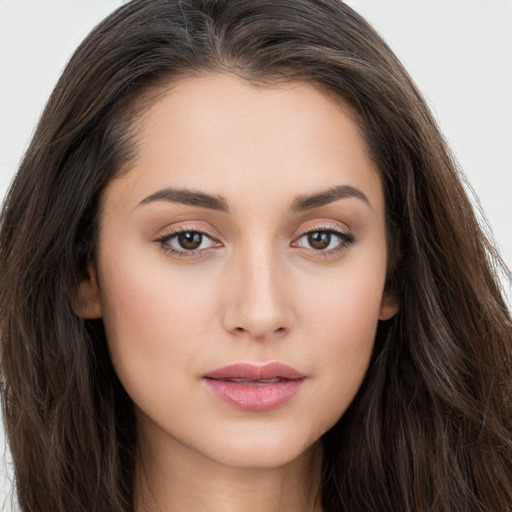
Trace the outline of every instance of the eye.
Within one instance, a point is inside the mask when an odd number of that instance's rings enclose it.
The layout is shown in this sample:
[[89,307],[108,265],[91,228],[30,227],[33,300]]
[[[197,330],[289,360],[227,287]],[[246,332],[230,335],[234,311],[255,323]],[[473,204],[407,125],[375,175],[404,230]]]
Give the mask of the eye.
[[164,251],[181,256],[192,256],[212,248],[222,245],[204,232],[193,230],[181,230],[162,237],[157,240]]
[[329,229],[330,230],[320,230],[310,231],[304,234],[294,242],[294,246],[310,249],[320,252],[335,252],[349,246],[355,242],[354,236],[341,231]]

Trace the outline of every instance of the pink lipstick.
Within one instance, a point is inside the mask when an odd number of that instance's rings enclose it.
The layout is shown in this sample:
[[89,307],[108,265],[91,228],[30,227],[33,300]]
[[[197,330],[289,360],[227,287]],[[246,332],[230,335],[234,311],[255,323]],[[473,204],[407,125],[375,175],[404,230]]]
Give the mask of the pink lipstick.
[[228,404],[240,409],[251,411],[268,411],[279,407],[292,398],[298,391],[306,378],[303,374],[287,365],[277,362],[271,362],[263,365],[248,363],[236,363],[213,371],[205,375],[203,379],[209,389],[219,398]]

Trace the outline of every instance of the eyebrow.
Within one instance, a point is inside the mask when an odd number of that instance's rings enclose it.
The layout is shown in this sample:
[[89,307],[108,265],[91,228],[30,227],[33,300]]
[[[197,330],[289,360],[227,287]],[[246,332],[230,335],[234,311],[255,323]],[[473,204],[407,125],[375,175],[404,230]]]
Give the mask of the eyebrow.
[[191,206],[196,206],[209,209],[225,212],[229,211],[228,203],[223,197],[185,189],[165,188],[154,193],[142,200],[139,204],[139,206],[156,201],[166,201]]
[[[194,206],[224,212],[229,212],[229,205],[224,197],[185,189],[165,188],[154,193],[148,196],[141,201],[138,206],[157,201],[166,201],[190,206]],[[341,199],[350,198],[356,198],[361,200],[371,207],[370,202],[364,193],[358,189],[348,185],[335,186],[323,192],[298,197],[293,202],[290,209],[293,212],[301,212],[326,205]]]
[[298,198],[294,200],[291,206],[291,211],[296,212],[301,212],[326,205],[341,199],[350,198],[356,198],[361,200],[369,206],[371,207],[371,204],[365,194],[360,190],[348,185],[342,185],[334,187],[322,192],[310,195],[298,197]]

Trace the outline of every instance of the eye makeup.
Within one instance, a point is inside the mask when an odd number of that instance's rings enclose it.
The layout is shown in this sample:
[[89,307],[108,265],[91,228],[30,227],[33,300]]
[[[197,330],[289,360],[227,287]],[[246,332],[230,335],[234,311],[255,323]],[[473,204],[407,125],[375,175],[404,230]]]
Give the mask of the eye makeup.
[[351,231],[346,224],[327,218],[318,218],[303,223],[291,242],[291,246],[305,251],[307,255],[311,257],[332,258],[340,257],[352,246],[357,242],[356,236]]
[[324,253],[324,255],[337,253],[349,247],[355,243],[355,236],[337,229],[327,228],[329,229],[317,229],[311,230],[305,233],[292,243],[292,247],[300,247],[312,250],[319,253]]
[[[170,255],[179,258],[199,258],[207,255],[213,250],[225,246],[211,232],[193,225],[180,225],[173,228],[162,236],[157,237],[154,241],[158,243],[161,250]],[[291,240],[290,247],[305,251],[312,257],[319,256],[323,258],[334,257],[349,249],[356,241],[355,236],[332,223],[313,226],[299,231],[300,235]]]
[[203,229],[193,226],[185,226],[181,225],[173,228],[165,234],[154,239],[159,245],[161,250],[168,254],[178,258],[195,258],[203,256],[210,252],[211,250],[220,247],[224,245],[214,238],[212,234]]

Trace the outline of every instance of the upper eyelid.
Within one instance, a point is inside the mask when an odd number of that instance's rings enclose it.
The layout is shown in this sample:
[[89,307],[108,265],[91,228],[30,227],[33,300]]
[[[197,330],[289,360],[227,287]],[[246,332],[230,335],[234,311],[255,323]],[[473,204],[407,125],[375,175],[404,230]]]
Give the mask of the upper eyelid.
[[[181,223],[177,223],[159,230],[159,233],[154,238],[160,239],[184,232],[190,231],[197,232],[217,241],[222,237],[218,231],[207,222],[206,226],[193,221],[186,221]],[[325,219],[324,221],[312,222],[308,222],[309,226],[297,228],[292,235],[292,240],[296,240],[302,236],[313,232],[324,231],[330,231],[344,235],[350,235],[351,231],[348,226],[342,227],[334,221]]]
[[306,234],[314,232],[330,231],[339,233],[344,234],[348,233],[348,230],[344,230],[341,228],[337,226],[326,225],[324,226],[320,226],[309,228],[303,231],[301,231],[302,234]]
[[203,226],[199,226],[193,222],[191,223],[183,223],[164,228],[163,227],[155,237],[159,239],[167,237],[185,232],[197,232],[207,236],[213,239],[217,239],[219,236],[217,231],[212,228],[208,229]]
[[309,233],[323,231],[330,231],[339,233],[345,235],[351,234],[351,231],[348,227],[344,228],[333,222],[325,221],[327,222],[321,222],[317,224],[312,224],[306,228],[302,228],[295,233],[295,239],[301,236],[303,236]]

